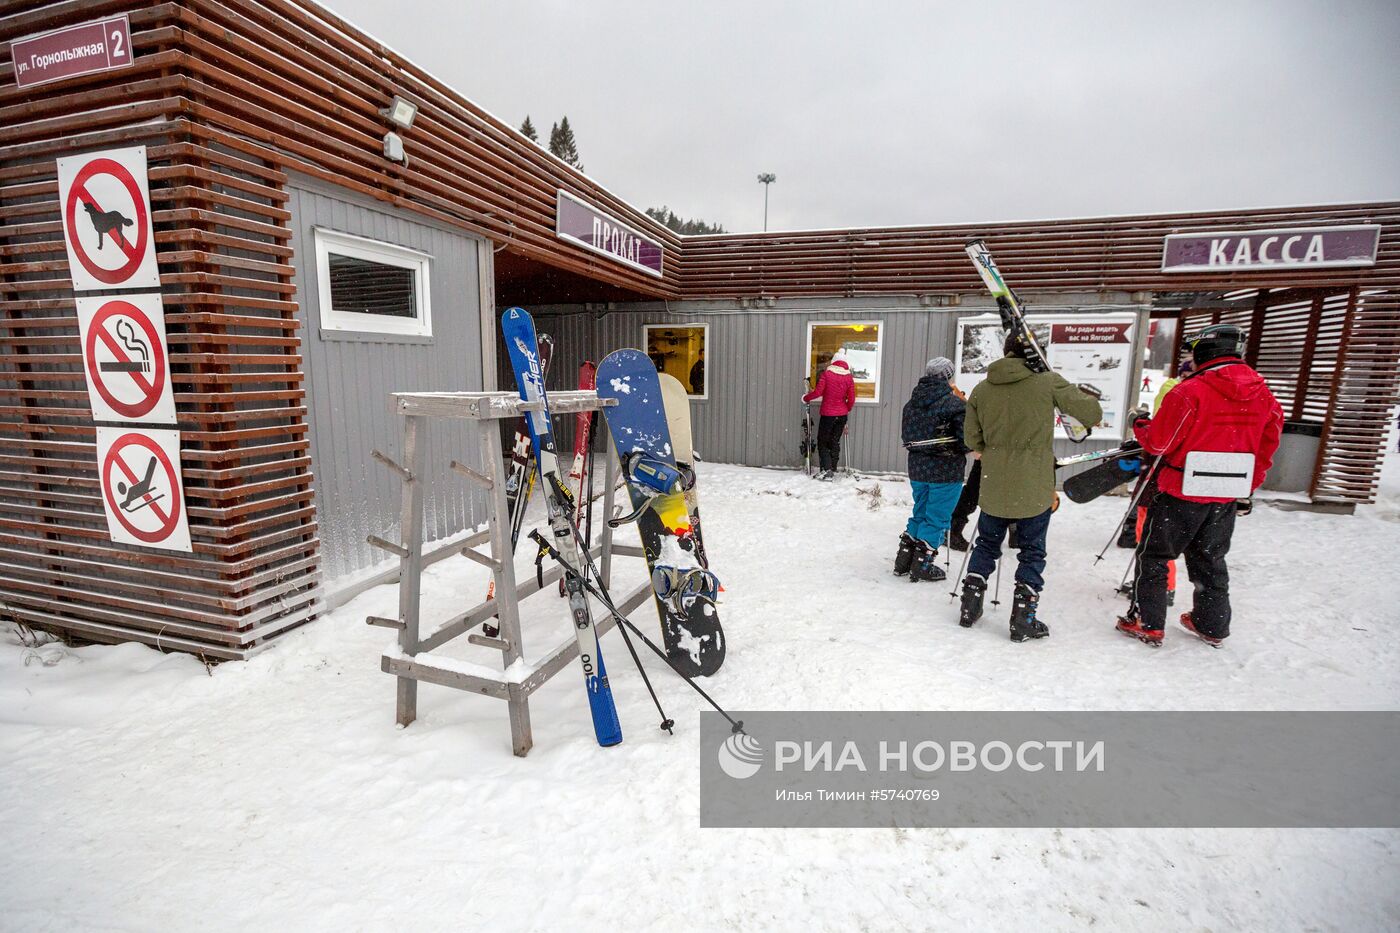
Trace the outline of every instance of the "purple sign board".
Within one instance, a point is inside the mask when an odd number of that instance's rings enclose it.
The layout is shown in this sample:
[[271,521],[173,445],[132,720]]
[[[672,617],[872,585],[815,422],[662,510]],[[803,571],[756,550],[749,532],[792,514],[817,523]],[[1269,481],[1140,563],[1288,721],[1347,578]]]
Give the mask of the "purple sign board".
[[660,243],[645,236],[614,218],[560,189],[557,193],[556,234],[560,238],[656,277],[662,277],[662,247]]
[[108,19],[71,26],[14,40],[10,45],[17,87],[31,87],[67,78],[129,66],[132,62],[130,27],[126,13]]
[[1198,272],[1262,271],[1326,267],[1372,266],[1376,261],[1381,227],[1377,225],[1337,226],[1246,231],[1211,231],[1168,235],[1165,239],[1162,266],[1163,273]]

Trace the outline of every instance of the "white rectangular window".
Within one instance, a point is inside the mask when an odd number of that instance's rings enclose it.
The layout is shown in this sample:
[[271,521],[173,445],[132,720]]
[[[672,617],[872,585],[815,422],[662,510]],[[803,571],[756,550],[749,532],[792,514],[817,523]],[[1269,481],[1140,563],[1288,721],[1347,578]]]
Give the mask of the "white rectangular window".
[[839,352],[846,359],[855,382],[857,402],[878,402],[882,354],[881,325],[875,321],[861,322],[839,322],[827,323],[809,322],[806,361],[809,386],[815,386],[821,373]]
[[691,398],[708,399],[706,378],[707,368],[705,353],[709,324],[686,324],[682,325],[644,325],[644,342],[647,353],[659,372],[669,373],[681,382]]
[[321,327],[327,331],[428,337],[432,335],[429,284],[431,256],[405,247],[334,231],[317,228],[314,232]]

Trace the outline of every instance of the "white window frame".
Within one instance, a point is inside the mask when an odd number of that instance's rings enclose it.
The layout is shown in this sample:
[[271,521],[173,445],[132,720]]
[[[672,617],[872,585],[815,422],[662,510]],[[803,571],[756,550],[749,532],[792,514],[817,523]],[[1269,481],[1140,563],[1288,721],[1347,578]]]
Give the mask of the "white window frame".
[[[432,255],[394,244],[322,228],[313,228],[317,276],[319,313],[322,330],[340,333],[363,333],[432,338],[430,288]],[[329,257],[331,253],[411,270],[415,276],[416,317],[408,318],[335,310],[331,304]]]
[[[833,327],[873,326],[877,328],[877,375],[874,381],[874,397],[868,399],[857,396],[856,405],[871,405],[880,403],[881,386],[883,371],[884,328],[887,322],[880,320],[808,320],[807,327],[806,349],[803,357],[804,379],[808,376],[807,368],[811,365],[814,330],[817,326]],[[814,380],[820,378],[820,372],[811,374]],[[871,383],[861,380],[856,380],[857,385]],[[811,384],[815,387],[815,381]]]
[[705,392],[701,394],[691,394],[687,389],[687,398],[695,400],[704,401],[709,399],[710,378],[709,369],[709,335],[710,323],[693,322],[691,323],[660,323],[643,325],[642,341],[643,351],[649,355],[650,351],[649,333],[653,330],[678,329],[701,329],[703,333],[703,344],[706,355],[704,362],[705,382]]

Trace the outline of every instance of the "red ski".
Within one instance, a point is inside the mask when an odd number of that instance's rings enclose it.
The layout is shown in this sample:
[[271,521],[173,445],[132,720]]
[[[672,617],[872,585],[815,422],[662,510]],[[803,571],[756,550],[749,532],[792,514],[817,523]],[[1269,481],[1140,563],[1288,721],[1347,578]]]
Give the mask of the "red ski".
[[[576,414],[573,462],[568,474],[568,483],[574,495],[575,513],[574,520],[575,526],[583,535],[584,547],[591,547],[591,522],[586,521],[586,516],[591,516],[591,433],[595,411],[583,411]],[[586,360],[579,367],[578,390],[589,391],[596,389],[596,367],[594,363]],[[560,596],[566,595],[562,578],[560,584]]]

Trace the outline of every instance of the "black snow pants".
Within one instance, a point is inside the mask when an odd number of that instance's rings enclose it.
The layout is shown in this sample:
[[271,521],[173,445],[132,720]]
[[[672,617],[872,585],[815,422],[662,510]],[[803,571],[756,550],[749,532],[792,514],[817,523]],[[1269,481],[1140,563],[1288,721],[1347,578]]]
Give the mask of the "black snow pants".
[[1196,503],[1159,492],[1152,501],[1137,549],[1134,595],[1144,629],[1164,628],[1167,611],[1167,584],[1168,564],[1184,554],[1188,576],[1194,586],[1192,622],[1201,634],[1219,638],[1228,637],[1231,618],[1228,571],[1226,561],[1236,520],[1236,503]]
[[837,467],[839,459],[841,440],[848,416],[833,416],[821,415],[819,424],[817,442],[821,470],[834,471]]
[[951,529],[955,532],[961,534],[973,512],[977,510],[980,494],[981,462],[979,458],[974,460],[951,518]]

